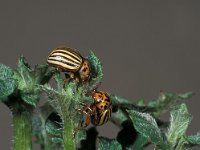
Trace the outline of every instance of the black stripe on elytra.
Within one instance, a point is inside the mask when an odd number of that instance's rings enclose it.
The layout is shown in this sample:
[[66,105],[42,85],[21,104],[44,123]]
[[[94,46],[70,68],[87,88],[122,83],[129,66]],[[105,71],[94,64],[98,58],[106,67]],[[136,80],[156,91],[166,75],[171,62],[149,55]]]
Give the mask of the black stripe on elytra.
[[[103,120],[101,123],[103,124],[108,121],[106,121],[108,117],[107,111],[106,114],[105,113],[101,113],[100,118],[101,118],[102,118],[103,114],[104,114],[105,114]],[[100,119],[100,120],[101,120],[101,119]]]
[[71,48],[65,48],[65,50],[70,52],[74,54],[75,55],[81,56],[81,54],[73,49]]
[[[74,64],[72,65],[76,64],[76,66],[80,66],[80,64],[79,64],[76,62],[75,62],[72,60],[68,58],[63,56],[59,56],[59,57],[60,57],[67,60],[71,62],[71,64]],[[56,58],[57,56],[58,58],[58,55],[54,55],[56,56],[50,56],[49,59],[52,58],[54,58],[58,61]],[[64,62],[63,60],[59,60],[60,62]],[[65,62],[67,63],[68,63],[70,62]],[[70,66],[71,66],[71,65],[70,64]]]
[[[66,62],[61,60],[58,61],[60,62],[67,65],[74,67],[75,67],[77,66],[71,63]],[[57,61],[59,60],[55,59],[49,58],[48,60]],[[62,65],[62,67],[63,67],[63,66]]]
[[[77,58],[72,55],[69,54],[71,53],[67,53],[62,51],[57,50],[52,53],[53,54],[57,53],[61,53],[67,55],[68,55],[74,59],[75,59],[80,62],[81,57],[75,53],[72,53],[78,57],[80,57],[80,59]],[[70,50],[70,52],[71,52],[71,51]]]

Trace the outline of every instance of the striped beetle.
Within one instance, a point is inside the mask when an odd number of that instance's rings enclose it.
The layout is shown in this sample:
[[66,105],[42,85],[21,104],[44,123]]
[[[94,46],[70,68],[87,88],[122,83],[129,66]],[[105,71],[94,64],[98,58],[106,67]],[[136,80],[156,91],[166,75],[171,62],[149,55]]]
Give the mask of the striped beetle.
[[86,118],[84,124],[84,126],[82,122],[82,126],[87,127],[90,123],[90,121],[93,125],[98,126],[105,124],[111,116],[112,108],[112,102],[110,98],[106,92],[100,91],[96,91],[96,90],[92,92],[91,95],[93,97],[94,101],[90,106],[88,106],[85,104],[83,104],[84,106],[82,110],[81,110],[85,115],[86,113]]
[[47,60],[48,64],[49,64],[55,67],[58,71],[69,73],[70,77],[76,80],[76,82],[89,80],[90,76],[91,68],[90,70],[90,65],[89,61],[81,56],[78,52],[71,48],[55,48],[50,54]]

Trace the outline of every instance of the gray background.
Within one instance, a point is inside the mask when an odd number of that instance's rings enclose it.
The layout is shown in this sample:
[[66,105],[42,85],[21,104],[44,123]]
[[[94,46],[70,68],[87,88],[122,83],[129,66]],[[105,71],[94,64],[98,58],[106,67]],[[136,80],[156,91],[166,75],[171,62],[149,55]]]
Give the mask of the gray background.
[[[168,92],[174,92],[197,91],[197,95],[191,100],[187,102],[189,110],[194,117],[189,127],[188,134],[196,133],[200,128],[199,110],[200,100],[199,92],[200,86],[200,70],[199,66],[200,62],[200,1],[160,1],[156,0],[136,1],[66,1],[51,2],[47,1],[34,2],[30,1],[15,1],[11,2],[5,1],[0,1],[0,63],[2,63],[15,68],[18,57],[23,54],[32,66],[38,63],[45,63],[48,53],[54,48],[61,46],[71,47],[76,49],[85,56],[88,54],[88,50],[91,48],[100,59],[104,66],[104,77],[103,82],[100,88],[109,92],[113,93],[126,97],[134,102],[137,99],[144,98],[146,102],[151,99],[156,98],[160,90]],[[0,104],[0,150],[8,150],[12,145],[12,137],[11,114],[9,110],[2,104]],[[102,136],[116,137],[116,129],[109,123],[99,128]]]

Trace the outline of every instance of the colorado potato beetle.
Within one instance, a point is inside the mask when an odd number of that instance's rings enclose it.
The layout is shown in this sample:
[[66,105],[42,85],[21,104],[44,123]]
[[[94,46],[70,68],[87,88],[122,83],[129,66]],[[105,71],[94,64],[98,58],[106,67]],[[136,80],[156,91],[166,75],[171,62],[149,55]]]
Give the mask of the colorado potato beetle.
[[112,103],[110,98],[106,92],[100,91],[96,91],[96,90],[91,93],[91,94],[94,100],[94,103],[97,108],[102,111],[103,111],[110,107]]
[[81,79],[81,81],[85,81],[89,80],[90,76],[91,69],[89,61],[85,58],[82,57],[78,52],[71,48],[55,48],[49,55],[47,61],[49,65],[53,66],[58,70],[62,72],[64,72],[70,75],[70,78],[72,78],[76,80],[78,83]]
[[106,92],[100,91],[94,91],[92,92],[92,96],[94,100],[94,101],[90,106],[84,105],[83,109],[82,110],[83,113],[86,114],[86,118],[83,126],[86,127],[91,123],[96,126],[99,126],[105,124],[111,116],[112,108],[112,103],[110,98]]

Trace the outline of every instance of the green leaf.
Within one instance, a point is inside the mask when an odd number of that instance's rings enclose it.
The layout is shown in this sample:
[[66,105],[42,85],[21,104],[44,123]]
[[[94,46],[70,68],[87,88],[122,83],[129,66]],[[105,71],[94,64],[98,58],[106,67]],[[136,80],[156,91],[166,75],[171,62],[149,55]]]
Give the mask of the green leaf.
[[187,108],[185,104],[181,104],[181,105],[176,107],[171,111],[170,115],[171,117],[170,122],[170,126],[168,130],[167,137],[168,142],[170,143],[171,147],[175,147],[175,144],[176,146],[178,140],[184,135],[188,126],[190,122],[192,117],[191,116],[188,112]]
[[179,94],[173,93],[164,93],[162,92],[158,98],[156,100],[149,102],[148,106],[153,108],[156,109],[156,112],[153,113],[153,116],[158,117],[162,114],[164,113],[172,107],[170,106],[173,106],[179,102],[185,100],[189,99],[195,94],[192,92],[188,92]]
[[78,95],[77,90],[77,86],[75,81],[72,81],[68,83],[65,87],[65,92],[67,95],[68,99],[72,99],[76,100],[75,96],[76,97]]
[[22,55],[19,59],[18,63],[18,67],[15,72],[15,77],[18,81],[18,89],[24,92],[30,93],[31,92],[29,91],[34,92],[35,86],[37,86],[37,84],[43,84],[49,81],[51,77],[55,71],[55,70],[47,65],[36,65],[34,69],[31,69],[26,60]]
[[51,70],[53,69],[47,65],[36,65],[34,69],[31,69],[26,60],[22,55],[19,59],[18,64],[18,66],[14,73],[14,78],[16,79],[17,83],[17,88],[19,92],[18,92],[22,98],[22,100],[26,103],[35,107],[37,104],[39,100],[39,98],[40,90],[38,85],[43,84],[49,81],[55,70]]
[[64,80],[62,78],[60,73],[56,73],[54,76],[55,82],[56,80],[57,88],[58,92],[61,92],[63,90],[64,84]]
[[21,96],[22,100],[28,104],[32,105],[32,106],[36,107],[37,103],[39,99],[39,95],[35,94],[28,94],[22,93]]
[[18,82],[18,86],[17,86],[19,90],[24,92],[25,93],[29,93],[34,90],[34,87],[33,87],[35,83],[34,82],[33,75],[31,75],[32,70],[31,69],[27,62],[23,56],[22,55],[19,59],[18,64],[18,66],[15,72],[14,77]]
[[77,131],[75,135],[75,140],[77,145],[81,140],[85,140],[86,138],[86,130],[80,130],[82,131]]
[[109,139],[104,137],[99,137],[98,140],[99,141],[98,144],[98,150],[122,150],[122,148],[120,144],[119,144],[117,140],[113,139]]
[[56,95],[60,94],[59,93],[59,92],[52,88],[49,84],[44,84],[46,85],[40,85],[40,90],[44,91],[47,95],[49,99],[53,100],[56,99]]
[[144,99],[140,99],[138,100],[137,101],[137,105],[140,106],[145,106],[145,104]]
[[3,79],[5,80],[0,79],[0,99],[3,99],[10,95],[14,92],[16,85],[16,83],[14,79]]
[[140,134],[139,134],[136,139],[133,145],[128,148],[128,149],[133,150],[143,150],[145,145],[149,142],[147,138]]
[[195,94],[194,92],[185,92],[187,93],[182,93],[178,94],[178,98],[184,100],[184,99],[188,99],[192,98]]
[[14,77],[13,76],[13,72],[11,68],[5,65],[1,64],[0,65],[0,71],[1,69],[0,74],[0,79],[4,80],[5,79]]
[[4,98],[5,98],[10,95],[14,92],[16,86],[16,82],[13,78],[13,74],[14,74],[11,68],[2,64],[0,64],[0,71],[1,69],[0,74],[0,98],[3,102]]
[[88,57],[88,61],[90,62],[91,68],[91,78],[89,83],[87,84],[85,84],[85,88],[86,92],[90,91],[97,88],[101,82],[101,81],[103,77],[103,67],[100,61],[91,50]]
[[56,144],[58,144],[63,143],[63,139],[58,137],[55,137],[51,138],[51,141]]
[[186,149],[186,145],[184,144],[188,144],[187,143],[184,138],[183,135],[178,141],[175,147],[177,147],[174,149],[179,150],[181,150]]
[[31,71],[30,67],[27,61],[24,56],[20,56],[19,60],[18,61],[18,68],[25,69],[26,70],[30,70]]
[[136,104],[129,102],[126,98],[111,94],[110,97],[112,99],[113,111],[115,111],[119,108],[121,109],[136,110],[142,112],[154,112],[155,110],[154,108],[146,106],[145,104],[144,106],[143,99],[140,104]]
[[55,68],[50,67],[50,66],[46,64],[44,65],[36,65],[34,71],[34,73],[35,83],[39,84],[43,84],[47,83],[55,72]]
[[64,93],[63,93],[64,90],[61,91],[63,92],[56,91],[58,90],[53,89],[50,85],[46,84],[44,85],[40,85],[40,89],[45,92],[48,98],[48,101],[49,103],[52,107],[57,112],[61,115],[65,113],[62,112],[62,107],[67,107],[64,103],[63,101],[65,101],[65,97],[68,96]]
[[[91,72],[90,73],[90,78],[89,82],[84,82],[84,84],[81,84],[81,88],[83,92],[81,93],[87,93],[97,88],[100,84],[103,77],[103,67],[100,61],[91,50],[88,57],[89,58],[87,58],[90,63]],[[77,88],[80,89],[80,86]]]
[[80,87],[78,90],[76,82],[74,80],[70,80],[67,84],[66,83],[64,88],[64,84],[63,79],[62,79],[60,74],[56,74],[54,78],[55,78],[57,85],[57,89],[53,89],[50,85],[41,85],[40,88],[42,90],[47,94],[48,98],[49,101],[51,105],[61,117],[61,119],[65,120],[64,119],[67,115],[74,119],[75,122],[80,119],[80,114],[78,114],[78,111],[74,108],[78,108],[77,109],[81,107],[80,102],[83,102],[83,94],[84,93],[80,92]]
[[92,76],[100,81],[103,77],[103,69],[102,65],[100,61],[91,50],[88,57],[88,61],[90,62],[91,66]]
[[115,113],[113,113],[111,117],[111,121],[115,124],[119,126],[126,120],[129,119],[124,112],[120,109]]
[[199,132],[195,135],[185,137],[186,140],[189,144],[200,145],[200,132]]
[[[57,116],[51,116],[51,119],[49,119],[46,121],[45,128],[48,134],[50,134],[57,137],[62,137],[62,134],[63,130],[61,126],[57,121]],[[59,121],[60,123],[60,120]]]
[[161,131],[158,126],[155,120],[150,114],[137,112],[138,111],[128,110],[130,117],[133,122],[135,129],[142,135],[148,139],[153,143],[156,145],[162,145],[164,143],[163,138]]
[[113,105],[126,104],[130,104],[130,103],[126,98],[115,95],[112,95],[111,93],[110,98],[112,99],[113,103]]

